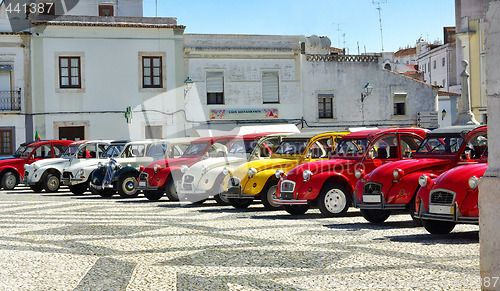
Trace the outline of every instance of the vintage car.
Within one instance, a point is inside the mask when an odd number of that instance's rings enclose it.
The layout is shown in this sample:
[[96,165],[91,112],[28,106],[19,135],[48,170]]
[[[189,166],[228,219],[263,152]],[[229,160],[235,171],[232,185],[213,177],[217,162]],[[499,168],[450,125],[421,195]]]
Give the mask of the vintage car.
[[419,179],[420,188],[415,201],[416,205],[415,216],[421,219],[424,227],[430,234],[445,234],[451,232],[454,228],[456,224],[479,224],[478,190],[478,181],[484,174],[488,167],[487,160],[488,152],[486,148],[478,164],[459,166],[445,172],[434,179],[427,175],[422,175]]
[[70,144],[64,154],[58,158],[55,158],[40,160],[30,164],[25,164],[24,178],[22,179],[21,184],[24,184],[37,193],[45,189],[46,192],[55,192],[59,189],[62,170],[68,165],[71,159],[78,150],[80,146],[89,141],[85,140],[77,141]]
[[344,215],[352,204],[354,189],[357,181],[356,174],[369,173],[376,168],[384,164],[394,161],[409,158],[412,152],[416,151],[429,130],[414,128],[397,128],[395,129],[371,129],[354,132],[344,136],[337,147],[332,157],[328,160],[321,160],[300,165],[291,170],[286,176],[279,169],[276,174],[281,180],[278,185],[275,203],[283,206],[286,211],[291,214],[303,214],[311,207],[318,207],[323,215],[327,217],[332,217]]
[[182,156],[177,159],[163,159],[150,164],[142,170],[139,176],[139,184],[138,189],[142,189],[147,200],[156,201],[162,198],[164,194],[172,201],[178,201],[179,199],[176,188],[180,188],[180,182],[182,178],[181,166],[188,167],[201,160],[216,157],[225,157],[227,154],[227,148],[231,146],[233,139],[237,136],[229,135],[228,136],[204,137],[193,140]]
[[306,132],[284,137],[281,143],[270,159],[254,161],[243,164],[233,170],[228,172],[223,184],[225,192],[223,194],[228,200],[231,205],[236,208],[246,208],[251,204],[254,199],[260,199],[265,208],[270,210],[282,208],[272,200],[275,198],[276,188],[279,180],[275,174],[278,169],[286,173],[298,165],[316,160],[329,158],[342,136],[348,134],[348,132]]
[[424,141],[409,160],[396,161],[379,167],[359,180],[356,187],[354,206],[361,209],[361,213],[366,220],[375,223],[383,223],[390,215],[392,210],[399,210],[408,212],[417,224],[421,223],[419,219],[414,216],[415,200],[419,185],[418,181],[420,176],[424,174],[434,178],[446,171],[459,165],[464,165],[478,162],[487,144],[487,126],[469,125],[471,126],[455,126],[440,128],[428,133]]
[[164,159],[167,157],[175,158],[181,156],[187,143],[185,139],[172,139],[168,140],[156,140],[134,141],[127,143],[119,157],[109,159],[109,162],[99,162],[97,169],[92,172],[90,187],[92,193],[96,193],[103,197],[111,197],[117,192],[122,198],[132,198],[137,197],[139,193],[137,181],[142,165],[147,165],[157,160]]
[[233,140],[227,157],[222,157],[207,159],[198,162],[189,167],[185,166],[181,166],[181,170],[184,174],[178,192],[180,201],[201,202],[213,196],[219,205],[227,205],[228,201],[219,195],[223,192],[221,186],[225,177],[224,173],[248,161],[264,159],[270,157],[274,150],[278,147],[281,142],[282,137],[293,133],[255,133],[238,136]]
[[119,140],[115,141],[97,141],[86,144],[79,149],[77,154],[71,159],[70,163],[66,164],[62,172],[62,177],[61,181],[63,185],[67,186],[73,194],[80,195],[89,189],[92,173],[92,172],[96,170],[99,162],[106,162],[111,158],[115,158],[120,155],[128,141],[126,140]]
[[69,145],[74,141],[62,140],[48,140],[44,141],[37,141],[28,143],[20,146],[13,158],[7,158],[0,160],[0,185],[3,190],[13,190],[21,181],[24,177],[24,165],[33,163],[34,162],[43,159],[59,157],[65,153]]

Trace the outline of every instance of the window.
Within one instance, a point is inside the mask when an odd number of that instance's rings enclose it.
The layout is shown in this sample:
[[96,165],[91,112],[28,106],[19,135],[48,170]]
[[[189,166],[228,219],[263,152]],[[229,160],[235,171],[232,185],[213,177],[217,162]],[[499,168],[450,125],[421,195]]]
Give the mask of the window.
[[446,64],[445,59],[443,56],[442,61],[442,66],[445,66],[445,62]]
[[210,105],[220,104],[224,104],[224,72],[206,72],[206,82],[207,100],[207,104]]
[[407,94],[405,93],[394,93],[393,99],[394,109],[394,115],[406,115],[406,100]]
[[158,56],[142,56],[143,66],[143,88],[162,88],[162,57]]
[[60,84],[60,88],[81,88],[81,74],[80,70],[81,64],[80,57],[59,57],[59,68]]
[[437,65],[437,63],[435,59],[433,62],[433,68],[436,69]]
[[114,16],[114,9],[113,4],[101,4],[98,6],[99,12],[99,16]]
[[333,98],[334,98],[333,94],[318,94],[318,117],[321,118],[334,118],[333,109]]
[[446,87],[446,79],[443,79],[442,82],[442,86],[445,87]]
[[0,155],[9,155],[13,153],[13,130],[11,129],[0,129]]
[[161,139],[162,137],[162,126],[160,125],[149,125],[145,127],[145,138],[148,139]]
[[262,79],[263,99],[263,103],[279,103],[279,73],[277,72],[263,72],[262,75]]

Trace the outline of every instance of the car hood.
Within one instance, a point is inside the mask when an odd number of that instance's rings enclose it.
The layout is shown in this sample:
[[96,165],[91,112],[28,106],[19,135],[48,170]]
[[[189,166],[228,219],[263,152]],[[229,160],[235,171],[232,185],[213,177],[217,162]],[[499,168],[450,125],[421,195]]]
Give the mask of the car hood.
[[231,167],[238,166],[247,161],[248,160],[238,157],[217,157],[215,158],[211,158],[197,162],[190,167],[187,173],[191,172],[192,171],[198,173],[204,168],[210,170],[217,168],[226,166]]
[[35,166],[35,165],[39,167],[39,168],[48,166],[53,165],[60,164],[68,162],[69,159],[65,158],[48,158],[50,159],[46,159],[40,160],[35,162],[30,165],[31,167]]
[[3,166],[13,164],[23,163],[27,160],[26,159],[18,158],[12,158],[8,159],[4,159],[0,160],[0,166]]
[[357,164],[360,160],[340,159],[331,159],[327,160],[322,160],[311,162],[306,163],[299,165],[291,170],[286,176],[300,175],[302,178],[302,173],[306,170],[310,170],[312,173],[317,174],[324,172],[333,171],[342,171]]
[[438,176],[439,177],[435,180],[435,184],[434,188],[440,188],[449,190],[453,191],[457,193],[463,191],[469,187],[468,184],[469,179],[473,176],[475,176],[478,178],[482,177],[487,169],[488,165],[487,163],[478,163],[480,164],[475,164],[459,166],[449,170]]
[[189,166],[198,161],[199,161],[199,158],[185,158],[181,157],[179,158],[175,158],[159,160],[152,163],[146,166],[145,170],[149,170],[150,168],[151,172],[155,165],[160,165],[163,169],[168,167],[185,165]]
[[72,160],[71,164],[65,169],[64,170],[64,171],[68,171],[73,172],[73,171],[82,169],[86,167],[95,166],[100,162],[106,162],[110,159],[103,159],[91,158],[93,159],[77,160]]
[[369,174],[370,178],[369,180],[377,181],[381,181],[385,180],[384,177],[389,177],[392,179],[394,169],[402,169],[405,175],[415,172],[423,170],[433,170],[434,168],[441,169],[452,163],[453,161],[446,159],[409,159],[407,160],[403,160],[391,162],[380,166]]

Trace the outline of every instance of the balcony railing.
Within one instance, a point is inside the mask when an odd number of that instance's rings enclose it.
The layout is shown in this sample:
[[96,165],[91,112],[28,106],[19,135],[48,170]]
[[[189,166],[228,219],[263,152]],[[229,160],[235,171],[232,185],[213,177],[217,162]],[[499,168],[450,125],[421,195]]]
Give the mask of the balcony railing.
[[3,111],[20,111],[21,109],[21,90],[17,90],[19,91],[0,91],[0,112]]

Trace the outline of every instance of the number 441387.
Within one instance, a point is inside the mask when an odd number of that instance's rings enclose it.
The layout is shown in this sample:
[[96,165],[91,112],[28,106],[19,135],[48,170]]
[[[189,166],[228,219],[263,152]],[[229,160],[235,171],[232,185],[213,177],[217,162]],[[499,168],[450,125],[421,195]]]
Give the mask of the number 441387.
[[6,12],[9,13],[19,13],[23,12],[24,13],[45,14],[52,14],[51,11],[54,7],[54,3],[23,3],[25,4],[18,3],[13,6],[13,4],[9,3],[6,8]]

